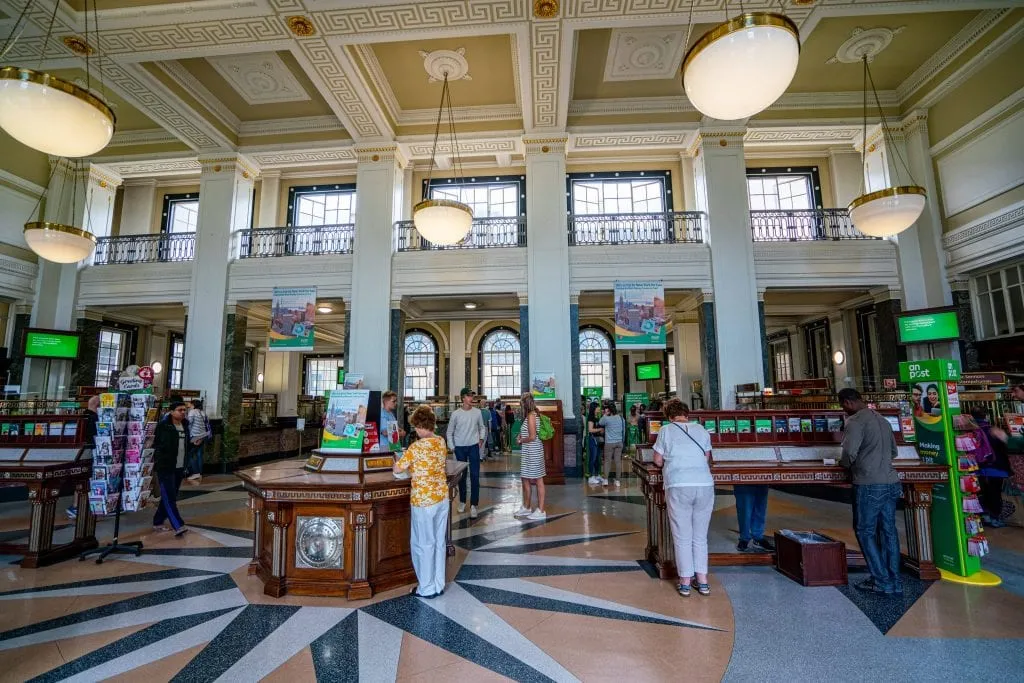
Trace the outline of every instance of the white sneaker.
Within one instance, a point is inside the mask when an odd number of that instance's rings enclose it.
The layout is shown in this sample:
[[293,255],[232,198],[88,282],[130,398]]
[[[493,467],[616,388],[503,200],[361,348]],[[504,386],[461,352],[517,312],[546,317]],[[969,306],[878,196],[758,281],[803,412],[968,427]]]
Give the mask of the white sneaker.
[[599,477],[601,486],[602,485],[608,485],[609,481],[604,477]]
[[546,512],[542,510],[538,509],[533,511],[528,515],[527,520],[538,521],[546,520]]
[[595,486],[600,484],[600,478],[595,476],[591,476],[588,480],[588,484],[592,486]]
[[461,501],[458,505],[458,509],[457,507],[459,513],[464,513],[465,511],[466,504],[462,502]]
[[614,484],[616,488],[620,488],[621,486],[621,481],[618,479],[616,479],[614,483]]
[[522,505],[519,510],[514,513],[514,517],[518,518],[521,517],[525,517],[530,515],[532,511]]
[[478,517],[478,511],[476,506],[471,506],[470,509],[470,518],[474,519]]

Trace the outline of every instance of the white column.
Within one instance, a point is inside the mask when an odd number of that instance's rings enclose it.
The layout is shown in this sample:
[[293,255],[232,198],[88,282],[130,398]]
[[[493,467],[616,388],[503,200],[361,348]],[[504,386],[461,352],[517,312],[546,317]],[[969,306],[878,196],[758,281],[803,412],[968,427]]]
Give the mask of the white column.
[[467,358],[466,353],[466,321],[450,321],[449,326],[449,352],[448,377],[449,395],[457,395],[465,385],[465,378]]
[[862,187],[863,169],[860,155],[855,150],[843,150],[829,149],[828,154],[830,175],[832,180],[832,194],[836,206],[824,208],[846,208],[852,200],[862,193]]
[[157,179],[153,178],[127,179],[124,184],[120,222],[118,229],[118,235],[133,235],[146,234],[151,232],[156,196]]
[[278,221],[281,172],[277,170],[266,170],[261,173],[260,199],[257,217],[257,226],[262,228],[271,227],[278,227]]
[[401,220],[412,220],[412,210],[415,202],[416,192],[413,179],[413,164],[409,162],[403,171],[402,183],[403,187],[403,194]]
[[694,169],[699,209],[708,213],[708,239],[711,252],[715,318],[718,346],[717,350],[722,409],[730,409],[736,406],[735,385],[753,382],[763,383],[763,369],[757,288],[750,228],[743,140],[745,129],[716,126],[702,129],[698,136]]
[[680,154],[680,164],[682,173],[680,186],[683,192],[683,197],[678,197],[674,205],[676,211],[698,211],[695,193],[694,164],[694,158],[688,153],[684,152]]
[[575,415],[578,397],[574,397],[571,356],[572,338],[578,331],[571,330],[567,227],[567,205],[565,189],[566,163],[565,159],[566,137],[553,138],[524,138],[526,153],[529,364],[531,372],[554,372],[557,385],[556,395],[562,402],[564,416],[569,419]]
[[674,331],[674,349],[676,364],[676,383],[678,396],[685,402],[690,401],[691,391],[691,383],[695,380],[702,379],[703,375],[701,356],[699,326],[694,312],[677,319]]
[[300,390],[301,362],[301,354],[294,352],[275,352],[265,353],[263,392],[276,394],[278,401],[278,416],[285,417],[292,417],[297,415],[297,401]]
[[[98,237],[109,236],[112,228],[114,196],[121,178],[86,162],[76,163],[61,158],[50,161],[56,167],[51,177],[43,220],[83,228]],[[61,264],[39,259],[36,287],[30,322],[31,326],[60,330],[74,330],[76,326],[76,309],[78,289],[78,273],[90,260],[75,264]],[[49,377],[46,376],[44,361],[27,360],[22,384],[24,393],[41,394],[45,386],[49,397],[60,397],[69,387],[70,361],[51,361]]]
[[196,253],[188,309],[183,378],[183,387],[204,391],[206,408],[210,417],[220,417],[224,353],[225,313],[227,301],[228,269],[232,256],[236,232],[248,227],[255,171],[243,156],[232,154],[223,154],[216,157],[200,158],[201,166],[199,212],[196,240]]
[[392,242],[393,224],[400,216],[403,196],[402,169],[405,164],[395,144],[385,146],[358,148],[357,186],[359,190],[356,218],[352,283],[352,303],[349,324],[349,351],[351,358],[345,360],[349,371],[364,374],[367,387],[384,390],[389,382],[389,359]]

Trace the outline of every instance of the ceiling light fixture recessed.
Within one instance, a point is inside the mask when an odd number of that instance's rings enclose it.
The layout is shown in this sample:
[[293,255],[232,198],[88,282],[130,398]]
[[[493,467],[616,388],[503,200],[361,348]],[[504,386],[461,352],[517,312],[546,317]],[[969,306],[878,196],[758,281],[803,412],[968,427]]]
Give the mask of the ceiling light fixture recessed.
[[332,307],[326,305],[322,305],[317,307],[317,312],[324,314],[329,314],[333,312]]
[[474,302],[465,302],[463,305],[465,309],[469,310],[473,310],[477,308],[477,304]]

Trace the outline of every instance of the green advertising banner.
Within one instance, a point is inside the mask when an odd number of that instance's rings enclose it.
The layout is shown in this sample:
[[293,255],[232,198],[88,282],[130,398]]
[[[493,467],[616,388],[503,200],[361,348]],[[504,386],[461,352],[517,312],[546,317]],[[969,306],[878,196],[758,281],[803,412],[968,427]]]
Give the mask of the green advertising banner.
[[633,392],[624,394],[624,414],[628,416],[630,409],[632,405],[647,405],[649,402],[649,397],[647,393],[641,392]]
[[949,469],[949,481],[934,484],[931,518],[935,565],[944,570],[966,577],[980,571],[980,558],[968,554],[968,540],[960,481],[962,474],[955,445],[954,416],[961,414],[957,383],[961,375],[960,363],[954,360],[933,359],[900,363],[900,379],[908,383],[915,398],[913,413],[917,452],[924,462],[947,465]]
[[667,334],[663,283],[659,281],[624,281],[616,280],[614,284],[615,346],[620,349],[665,349]]
[[366,435],[365,426],[370,395],[369,390],[337,390],[329,392],[325,416],[321,447],[339,452],[360,453]]
[[313,351],[317,288],[313,287],[291,288],[277,287],[273,288],[270,327],[268,335],[268,351]]
[[594,401],[600,402],[603,397],[603,387],[584,387],[582,391],[587,403]]

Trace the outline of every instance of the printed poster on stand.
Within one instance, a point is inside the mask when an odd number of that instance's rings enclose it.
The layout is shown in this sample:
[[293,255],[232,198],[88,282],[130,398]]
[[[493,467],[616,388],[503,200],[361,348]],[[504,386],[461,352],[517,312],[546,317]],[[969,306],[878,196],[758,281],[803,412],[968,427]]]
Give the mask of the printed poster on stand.
[[330,392],[324,419],[324,424],[321,448],[338,452],[361,453],[366,433],[367,412],[370,399],[370,390],[341,390]]
[[542,400],[547,399],[556,399],[556,381],[554,373],[548,372],[534,372],[532,375],[531,388],[531,392],[534,398]]
[[616,280],[614,286],[614,304],[616,349],[665,349],[667,336],[664,287],[662,281],[634,281]]
[[314,286],[294,288],[277,287],[273,289],[270,327],[268,335],[268,351],[314,351],[314,337],[317,288]]

